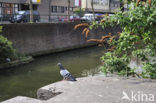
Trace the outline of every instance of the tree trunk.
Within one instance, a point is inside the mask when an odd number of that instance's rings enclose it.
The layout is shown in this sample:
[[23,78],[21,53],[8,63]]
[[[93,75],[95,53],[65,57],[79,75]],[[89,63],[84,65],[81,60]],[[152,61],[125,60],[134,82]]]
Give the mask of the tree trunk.
[[29,0],[29,4],[30,14],[30,21],[32,24],[33,20],[33,11],[32,0]]
[[124,11],[124,5],[123,1],[124,0],[120,1],[120,8],[123,13]]
[[79,6],[80,8],[80,17],[82,17],[82,9],[81,4],[81,0],[80,1],[79,5],[80,4]]
[[70,0],[68,0],[68,10],[67,14],[68,18],[68,21],[70,21]]
[[51,22],[51,0],[49,0],[49,22]]
[[113,1],[109,0],[109,12],[111,12],[111,2]]
[[95,22],[95,15],[94,8],[94,4],[93,0],[91,1],[91,5],[93,14],[93,19]]

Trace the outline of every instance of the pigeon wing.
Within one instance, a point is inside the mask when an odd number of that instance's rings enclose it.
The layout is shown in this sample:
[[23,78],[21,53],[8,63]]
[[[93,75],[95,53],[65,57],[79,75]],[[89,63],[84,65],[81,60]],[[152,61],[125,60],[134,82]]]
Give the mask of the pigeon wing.
[[66,76],[69,72],[69,71],[65,69],[66,70],[61,70],[60,72],[61,76],[65,77],[65,74]]
[[76,81],[75,77],[72,76],[68,70],[62,70],[60,71],[61,77],[62,75],[64,79],[72,81]]

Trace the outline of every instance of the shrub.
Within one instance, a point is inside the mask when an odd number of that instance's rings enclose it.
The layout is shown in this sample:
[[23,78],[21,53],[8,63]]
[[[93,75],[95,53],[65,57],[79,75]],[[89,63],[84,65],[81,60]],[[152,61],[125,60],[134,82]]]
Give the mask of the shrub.
[[118,12],[114,14],[116,15],[109,17],[110,16],[105,16],[103,20],[99,23],[93,22],[90,28],[96,28],[100,26],[104,28],[109,26],[120,25],[122,29],[122,33],[116,35],[117,39],[114,38],[114,42],[112,42],[112,44],[115,48],[112,52],[106,53],[102,58],[102,62],[103,60],[104,64],[102,67],[102,71],[105,73],[111,72],[110,73],[118,72],[118,74],[123,74],[127,73],[127,76],[130,72],[130,74],[135,71],[131,69],[128,66],[130,62],[131,57],[134,56],[145,62],[143,68],[145,70],[142,74],[143,78],[144,77],[156,78],[156,68],[155,64],[153,64],[149,63],[150,56],[156,56],[156,52],[155,54],[156,48],[156,12],[155,8],[156,2],[152,0],[152,4],[144,3],[146,4],[139,4],[133,3],[133,2],[129,4],[130,6],[129,10],[124,12],[121,10]]
[[149,77],[153,79],[156,79],[156,63],[152,64],[150,63],[146,63],[145,65],[144,63],[143,69],[146,71],[142,72],[142,76],[146,78],[150,78]]
[[3,63],[7,62],[8,61],[16,59],[16,52],[14,48],[13,50],[12,43],[13,42],[11,42],[6,38],[0,35],[0,64]]
[[156,47],[155,49],[156,39],[156,20],[155,22],[156,17],[156,13],[154,4],[153,3],[151,7],[147,4],[138,6],[134,3],[131,3],[130,5],[130,9],[127,11],[123,12],[121,11],[116,13],[114,16],[105,18],[105,22],[101,22],[100,25],[101,26],[103,27],[116,25],[116,24],[120,25],[123,31],[120,34],[118,38],[113,45],[115,45],[116,49],[108,55],[108,53],[107,52],[103,58],[104,64],[102,68],[105,69],[104,72],[108,72],[117,71],[119,74],[127,72],[127,75],[132,72],[135,72],[130,68],[128,68],[129,61],[127,62],[126,63],[126,59],[130,59],[133,55],[134,56],[138,58],[142,61],[146,61],[145,62],[143,65],[144,72],[143,70],[142,75],[144,77],[156,78],[156,65],[149,62],[150,56],[155,56],[156,54],[155,55]]
[[101,68],[102,70],[105,74],[110,73],[117,73],[119,75],[124,75],[122,76],[130,74],[131,70],[130,69],[127,65],[127,63],[129,60],[128,61],[127,57],[122,56],[124,57],[118,57],[115,55],[112,54],[114,53],[108,52],[103,56],[102,55],[101,59],[104,63],[102,67]]
[[[146,61],[143,68],[146,71],[141,74],[145,77],[146,76],[153,78],[156,78],[156,68],[154,64],[150,64],[149,62],[150,56],[156,56],[156,1],[154,0],[149,0],[150,2],[141,3],[140,0],[136,0],[139,2],[132,2],[132,0],[127,0],[129,4],[129,10],[123,12],[121,9],[112,16],[104,15],[102,20],[98,22],[94,21],[90,26],[87,25],[82,34],[84,35],[84,33],[87,40],[88,36],[88,33],[89,29],[95,29],[101,26],[104,30],[106,26],[107,27],[112,27],[117,25],[121,25],[120,26],[122,30],[122,33],[118,32],[114,35],[111,35],[111,32],[106,35],[101,37],[101,39],[90,39],[87,41],[97,42],[102,45],[99,46],[104,46],[104,42],[105,43],[109,44],[110,49],[104,48],[108,51],[112,51],[107,53],[102,57],[101,58],[104,63],[104,64],[101,68],[102,70],[105,74],[117,72],[119,74],[125,75],[125,74],[129,75],[130,74],[135,74],[135,69],[132,69],[128,66],[130,62],[131,57],[134,56],[138,58],[139,60]],[[85,25],[78,25],[74,27],[78,27],[83,26]],[[125,0],[120,0],[123,1]]]

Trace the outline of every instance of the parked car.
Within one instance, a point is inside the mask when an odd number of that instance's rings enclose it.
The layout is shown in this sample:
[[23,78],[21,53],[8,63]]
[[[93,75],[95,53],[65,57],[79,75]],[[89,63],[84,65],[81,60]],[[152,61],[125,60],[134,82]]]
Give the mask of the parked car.
[[79,16],[70,16],[70,21],[73,22],[79,22],[81,20]]
[[[9,21],[12,23],[19,23],[23,22],[27,23],[25,22],[30,22],[30,11],[28,10],[26,11],[20,11],[16,12],[13,16],[9,18]],[[39,22],[40,20],[40,16],[38,11],[33,11],[33,22]]]
[[58,16],[58,21],[61,22],[68,22],[68,20],[67,16],[60,16],[59,18]]
[[92,21],[94,19],[94,15],[92,14],[86,13],[88,14],[84,14],[83,18],[82,16],[81,19],[82,22],[87,21]]

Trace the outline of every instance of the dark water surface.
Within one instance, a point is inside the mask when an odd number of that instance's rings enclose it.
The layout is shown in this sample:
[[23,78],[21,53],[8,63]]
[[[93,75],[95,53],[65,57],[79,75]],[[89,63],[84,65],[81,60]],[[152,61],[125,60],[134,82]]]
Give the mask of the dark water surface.
[[10,98],[21,95],[21,96],[25,96],[32,97],[36,98],[36,93],[37,89],[43,86],[62,80],[62,78],[59,73],[59,68],[57,67],[57,63],[60,62],[75,76],[77,77],[81,77],[91,75],[97,74],[99,72],[98,67],[100,64],[100,57],[104,52],[103,53],[103,48],[95,47],[91,47],[89,48],[77,49],[75,50],[59,53],[43,56],[35,58],[35,61],[29,64],[20,66],[19,67],[11,68],[11,70],[8,70],[4,72],[0,71],[0,101],[3,101]]

